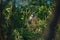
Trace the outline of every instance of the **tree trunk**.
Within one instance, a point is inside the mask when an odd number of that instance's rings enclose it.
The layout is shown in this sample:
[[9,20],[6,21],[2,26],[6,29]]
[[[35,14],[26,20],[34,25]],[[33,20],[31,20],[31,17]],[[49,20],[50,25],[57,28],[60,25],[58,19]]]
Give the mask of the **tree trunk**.
[[46,36],[45,40],[54,40],[55,36],[55,33],[58,21],[60,14],[60,6],[59,2],[60,2],[59,0],[56,0],[56,4],[57,2],[55,9],[53,20],[51,22],[48,29],[49,30],[48,33],[47,38]]

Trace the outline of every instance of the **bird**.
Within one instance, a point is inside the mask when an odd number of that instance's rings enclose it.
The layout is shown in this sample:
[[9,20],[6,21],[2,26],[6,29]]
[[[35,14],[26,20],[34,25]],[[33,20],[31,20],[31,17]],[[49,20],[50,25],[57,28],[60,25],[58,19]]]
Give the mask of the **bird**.
[[37,17],[35,12],[33,12],[30,16],[28,20],[28,24],[33,24],[31,25],[35,26],[37,22]]

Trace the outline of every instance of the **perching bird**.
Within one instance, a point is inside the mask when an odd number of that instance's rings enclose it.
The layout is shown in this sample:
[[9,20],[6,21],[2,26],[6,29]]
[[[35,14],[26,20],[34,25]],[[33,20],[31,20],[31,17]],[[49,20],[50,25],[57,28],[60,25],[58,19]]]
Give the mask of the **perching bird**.
[[33,12],[29,18],[28,21],[28,23],[34,25],[32,26],[36,25],[37,17],[35,12]]

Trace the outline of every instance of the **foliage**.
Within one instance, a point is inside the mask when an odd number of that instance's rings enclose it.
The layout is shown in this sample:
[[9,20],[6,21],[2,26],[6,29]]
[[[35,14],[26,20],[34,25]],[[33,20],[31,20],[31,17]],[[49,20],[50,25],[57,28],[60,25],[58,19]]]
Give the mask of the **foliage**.
[[[53,1],[51,1],[48,3],[49,0],[31,0],[29,1],[29,0],[26,0],[26,2],[25,1],[23,1],[26,5],[24,5],[22,4],[22,0],[19,1],[19,0],[16,0],[16,3],[14,3],[10,0],[10,2],[8,3],[8,5],[6,5],[5,9],[3,9],[3,15],[4,15],[4,19],[6,20],[3,23],[2,26],[3,26],[3,33],[4,33],[4,37],[7,36],[7,29],[8,29],[8,27],[11,27],[11,30],[10,31],[11,31],[11,37],[13,38],[11,40],[44,40],[44,32],[47,27],[46,26],[48,24],[49,21],[49,18],[48,17],[50,17],[50,15],[52,15],[52,12],[51,11],[54,5],[52,3],[53,3]],[[30,16],[34,11],[36,15],[38,17],[36,18],[37,21],[36,21],[36,26],[35,25],[33,25],[34,23],[29,24],[28,21]],[[12,8],[15,7],[15,9]],[[12,5],[14,4],[15,6]],[[14,10],[13,12],[12,10]],[[20,2],[21,1],[21,3]],[[28,3],[28,2],[30,2]],[[28,2],[27,2],[28,1]],[[27,3],[26,3],[27,2]],[[19,3],[20,3],[20,4]]]

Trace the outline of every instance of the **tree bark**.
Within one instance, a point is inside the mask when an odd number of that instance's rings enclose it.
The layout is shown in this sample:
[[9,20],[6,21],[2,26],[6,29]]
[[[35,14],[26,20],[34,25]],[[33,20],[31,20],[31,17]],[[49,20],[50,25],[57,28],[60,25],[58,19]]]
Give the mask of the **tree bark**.
[[56,0],[56,5],[54,15],[53,19],[50,24],[48,30],[49,30],[48,33],[47,38],[46,36],[45,40],[54,40],[55,34],[56,29],[58,21],[60,14],[60,6],[59,2],[60,2],[59,0]]

